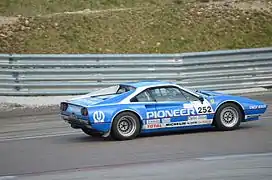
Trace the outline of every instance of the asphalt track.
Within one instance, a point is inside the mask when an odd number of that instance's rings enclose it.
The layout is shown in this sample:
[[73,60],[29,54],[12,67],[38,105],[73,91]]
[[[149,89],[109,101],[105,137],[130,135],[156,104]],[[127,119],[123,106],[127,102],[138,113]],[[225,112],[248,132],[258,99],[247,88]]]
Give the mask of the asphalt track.
[[272,179],[272,93],[267,95],[251,96],[250,97],[261,100],[270,105],[267,111],[260,121],[243,124],[239,130],[222,132],[216,131],[212,129],[194,130],[165,134],[157,134],[149,136],[145,136],[129,141],[112,141],[89,137],[78,130],[72,130],[68,125],[61,121],[57,114],[52,114],[16,116],[16,113],[9,116],[0,118],[1,125],[0,130],[0,179],[36,179],[40,180],[49,179],[57,179],[61,180],[68,179],[120,179],[124,180],[153,179],[224,179],[244,179],[248,180],[259,179]]

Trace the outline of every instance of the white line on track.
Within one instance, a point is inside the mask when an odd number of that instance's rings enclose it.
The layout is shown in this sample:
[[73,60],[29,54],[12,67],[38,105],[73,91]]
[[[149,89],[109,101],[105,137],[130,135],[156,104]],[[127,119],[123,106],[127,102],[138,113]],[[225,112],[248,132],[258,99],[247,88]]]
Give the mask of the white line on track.
[[0,176],[0,180],[8,180],[18,178],[15,176]]
[[235,158],[241,158],[250,157],[265,156],[272,156],[272,152],[270,153],[264,153],[248,154],[242,154],[232,155],[216,156],[206,157],[198,158],[195,159],[199,160],[209,161],[216,160],[221,160]]
[[266,116],[268,117],[260,117],[260,121],[263,119],[272,119],[272,117],[270,116]]
[[1,137],[0,140],[0,142],[14,141],[19,140],[23,140],[36,139],[41,138],[54,137],[61,136],[76,135],[83,134],[80,132],[68,132],[70,133],[65,133],[51,134],[41,135],[31,136],[19,137],[5,138]]

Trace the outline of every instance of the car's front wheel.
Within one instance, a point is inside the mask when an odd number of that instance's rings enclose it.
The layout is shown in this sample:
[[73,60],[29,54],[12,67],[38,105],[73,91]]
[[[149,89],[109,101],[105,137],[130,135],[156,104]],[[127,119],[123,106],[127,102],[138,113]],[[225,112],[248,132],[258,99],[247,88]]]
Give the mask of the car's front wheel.
[[238,128],[239,127],[243,117],[242,113],[240,109],[236,104],[232,103],[226,103],[219,107],[216,113],[215,118],[215,126],[220,130],[233,130]]
[[136,138],[140,131],[140,123],[139,119],[134,113],[130,112],[125,112],[118,114],[114,119],[112,125],[111,135],[114,139],[119,140],[128,140]]

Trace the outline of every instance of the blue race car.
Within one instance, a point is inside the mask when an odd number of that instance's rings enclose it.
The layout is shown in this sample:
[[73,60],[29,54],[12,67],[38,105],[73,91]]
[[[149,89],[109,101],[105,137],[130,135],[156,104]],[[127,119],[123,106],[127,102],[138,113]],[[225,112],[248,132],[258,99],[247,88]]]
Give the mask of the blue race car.
[[221,130],[233,130],[238,128],[240,123],[249,121],[258,120],[261,115],[266,111],[267,105],[262,102],[243,97],[229,95],[211,91],[193,91],[171,82],[153,81],[139,81],[141,82],[124,83],[106,88],[72,99],[60,103],[60,109],[62,118],[70,124],[72,128],[81,129],[85,133],[91,136],[98,136],[111,137],[117,140],[125,140],[132,139],[140,134],[156,132],[171,131],[179,130],[187,128],[200,128],[215,127]]

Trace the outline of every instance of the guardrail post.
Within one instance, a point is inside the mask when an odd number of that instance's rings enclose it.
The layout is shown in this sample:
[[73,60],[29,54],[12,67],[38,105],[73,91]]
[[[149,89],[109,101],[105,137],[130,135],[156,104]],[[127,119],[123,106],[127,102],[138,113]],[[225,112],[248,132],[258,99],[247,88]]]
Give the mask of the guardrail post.
[[[19,82],[19,73],[17,72],[12,72],[12,77],[16,79],[14,80],[15,84],[18,84]],[[20,86],[14,86],[14,88],[16,91],[20,91],[21,87],[20,89]]]
[[[12,72],[12,77],[15,78],[14,81],[15,84],[19,84],[19,72]],[[16,61],[12,56],[13,55],[10,55],[9,60],[9,64],[11,64],[11,65],[15,63],[13,62],[17,62]],[[20,91],[21,87],[20,89],[20,86],[14,86],[14,88],[16,91]],[[12,69],[14,69],[13,66]]]

